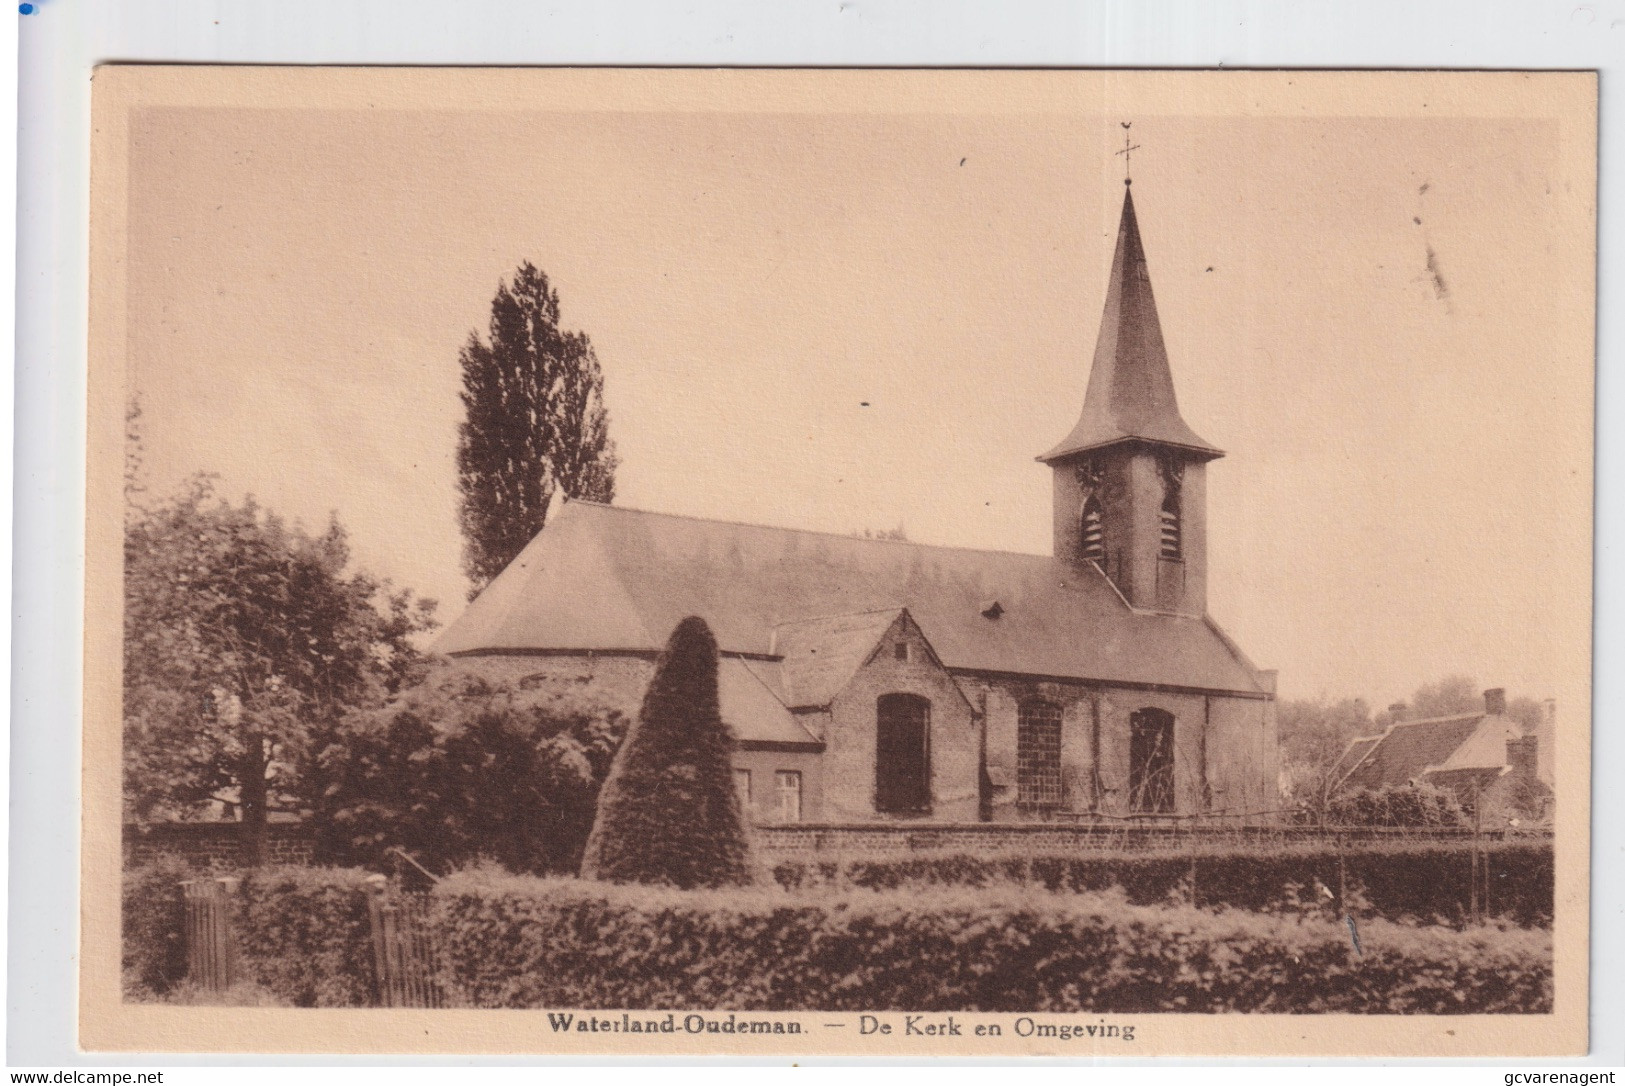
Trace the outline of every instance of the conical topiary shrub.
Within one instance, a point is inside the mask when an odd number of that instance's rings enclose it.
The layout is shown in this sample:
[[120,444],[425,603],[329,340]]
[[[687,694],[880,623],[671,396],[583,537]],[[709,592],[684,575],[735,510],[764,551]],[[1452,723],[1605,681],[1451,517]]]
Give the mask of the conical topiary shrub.
[[732,776],[732,737],[719,715],[717,642],[705,621],[691,616],[678,624],[658,661],[640,713],[620,747],[598,799],[596,817],[587,842],[581,870],[582,877],[607,881],[673,885],[683,889],[740,885],[749,881],[748,846]]

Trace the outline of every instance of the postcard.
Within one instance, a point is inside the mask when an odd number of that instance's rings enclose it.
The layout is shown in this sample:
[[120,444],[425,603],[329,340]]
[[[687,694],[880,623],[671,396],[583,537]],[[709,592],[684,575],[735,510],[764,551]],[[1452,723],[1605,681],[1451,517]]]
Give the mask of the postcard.
[[94,77],[80,1045],[92,1051],[945,1056],[1534,1056],[1584,1052],[1587,1006],[1597,79],[1593,73],[999,70],[380,69],[103,66]]

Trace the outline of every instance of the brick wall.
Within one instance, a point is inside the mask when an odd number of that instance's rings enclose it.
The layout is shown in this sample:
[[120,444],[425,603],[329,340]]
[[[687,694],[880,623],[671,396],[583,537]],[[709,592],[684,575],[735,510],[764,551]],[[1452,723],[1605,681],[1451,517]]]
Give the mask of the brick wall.
[[[864,823],[755,826],[753,840],[757,851],[767,854],[834,854],[919,851],[1008,852],[1050,853],[1175,851],[1200,846],[1273,847],[1291,843],[1312,844],[1336,840],[1346,845],[1393,840],[1456,840],[1472,836],[1470,831],[1386,831],[1378,828],[1346,829],[1335,833],[1309,827],[1264,826],[1195,828],[1178,825],[979,823],[902,824]],[[1498,840],[1505,834],[1486,831],[1484,840]]]
[[[126,824],[123,831],[123,864],[126,869],[152,862],[162,856],[175,857],[200,870],[221,871],[232,870],[241,867],[241,824],[233,822]],[[313,858],[313,842],[308,827],[299,823],[271,823],[267,828],[267,864],[309,865]]]

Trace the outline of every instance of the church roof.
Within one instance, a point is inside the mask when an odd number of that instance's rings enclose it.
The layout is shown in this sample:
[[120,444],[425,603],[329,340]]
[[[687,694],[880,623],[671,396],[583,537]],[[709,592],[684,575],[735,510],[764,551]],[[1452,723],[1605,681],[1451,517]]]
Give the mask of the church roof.
[[1224,455],[1190,429],[1180,414],[1130,190],[1126,190],[1100,329],[1082,413],[1071,433],[1058,445],[1037,459],[1049,461],[1124,441],[1138,440],[1180,447],[1205,460]]
[[724,652],[778,659],[785,628],[808,619],[907,608],[946,668],[1265,694],[1258,675],[1208,619],[1133,611],[1097,569],[1076,569],[1045,556],[943,547],[705,520],[574,501],[555,508],[545,528],[442,635],[434,648],[445,654],[556,651],[656,651],[683,617],[694,613],[708,620]]
[[777,664],[767,661],[752,661],[731,657],[725,657],[719,661],[718,674],[719,709],[735,738],[745,744],[811,744],[822,741],[804,726],[783,702],[773,684]]
[[787,622],[775,627],[771,651],[783,658],[780,673],[788,704],[798,708],[828,705],[872,654],[879,641],[903,614],[900,608],[893,608]]

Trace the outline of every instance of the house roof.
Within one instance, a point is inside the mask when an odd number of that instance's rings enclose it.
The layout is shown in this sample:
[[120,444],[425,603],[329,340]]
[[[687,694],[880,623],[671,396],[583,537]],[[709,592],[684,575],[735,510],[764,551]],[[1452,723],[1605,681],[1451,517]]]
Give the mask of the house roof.
[[1214,459],[1225,454],[1202,439],[1184,421],[1179,410],[1130,189],[1126,190],[1101,324],[1082,413],[1075,427],[1061,443],[1038,459],[1048,462],[1116,443],[1137,440],[1179,447],[1199,459]]
[[[1341,783],[1348,787],[1375,788],[1400,785],[1422,778],[1427,770],[1501,767],[1507,762],[1503,738],[1496,758],[1492,738],[1506,726],[1516,727],[1504,718],[1477,712],[1423,720],[1395,722],[1380,736],[1354,739],[1340,761]],[[1477,736],[1484,727],[1484,738]]]
[[1371,751],[1381,740],[1380,736],[1353,738],[1336,765],[1333,774],[1334,779],[1341,780],[1349,774]]
[[[553,651],[658,651],[677,623],[691,613],[706,618],[725,653],[774,657],[790,626],[813,617],[908,609],[946,668],[1265,694],[1258,675],[1209,619],[1133,611],[1096,568],[1075,568],[1045,556],[953,548],[713,521],[575,501],[554,509],[545,528],[443,633],[434,648],[445,654]],[[1003,608],[997,619],[983,615],[992,599]]]
[[1496,715],[1485,715],[1467,738],[1444,760],[1432,767],[1437,771],[1500,769],[1508,764],[1507,742],[1522,738],[1524,732],[1515,722],[1504,716]]

